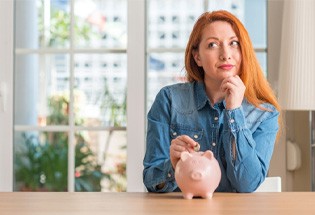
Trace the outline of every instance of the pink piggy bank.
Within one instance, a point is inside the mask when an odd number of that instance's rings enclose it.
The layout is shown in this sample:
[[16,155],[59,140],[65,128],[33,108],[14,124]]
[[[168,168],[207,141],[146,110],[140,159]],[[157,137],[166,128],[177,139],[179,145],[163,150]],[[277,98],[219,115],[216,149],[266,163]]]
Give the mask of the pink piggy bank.
[[213,193],[218,186],[221,178],[221,171],[218,162],[213,155],[212,151],[208,150],[204,152],[196,152],[190,153],[186,151],[181,153],[181,157],[176,166],[175,171],[175,179],[178,186],[181,190],[185,199],[191,199],[195,196],[196,197],[208,198],[209,199],[213,197]]

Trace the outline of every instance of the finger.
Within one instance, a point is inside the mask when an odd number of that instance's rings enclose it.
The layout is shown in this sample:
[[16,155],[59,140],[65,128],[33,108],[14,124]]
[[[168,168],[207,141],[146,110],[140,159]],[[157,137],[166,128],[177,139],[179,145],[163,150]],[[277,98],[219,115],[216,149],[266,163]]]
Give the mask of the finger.
[[229,77],[223,80],[222,85],[221,83],[221,88],[224,90],[226,90],[226,88],[231,89],[235,89],[236,86],[236,88],[243,87],[244,85],[244,84],[242,80],[241,80],[239,76],[232,76],[230,77]]
[[238,76],[234,76],[235,85],[242,87],[245,86],[241,78],[237,75]]
[[188,146],[192,148],[196,146],[198,143],[193,140],[192,138],[187,135],[183,135],[179,136],[176,138],[182,141],[188,145]]
[[222,84],[228,83],[228,82],[233,84],[236,85],[243,85],[243,82],[241,78],[237,75],[233,76],[232,76],[225,78],[222,82]]
[[234,81],[236,80],[234,80],[229,77],[229,78],[224,79],[222,82],[220,87],[221,91],[227,93],[228,90],[232,88],[231,87],[234,85],[235,87],[237,83]]
[[[193,148],[188,144],[184,141],[181,140],[181,138],[175,138],[177,139],[173,139],[171,143],[171,147],[170,148],[172,154],[174,152],[178,153],[182,153],[184,151],[192,152],[193,150]],[[177,154],[177,156],[181,156],[179,155]]]
[[172,153],[172,157],[173,159],[176,158],[176,160],[180,159],[181,155],[182,152],[174,151]]
[[182,152],[186,150],[186,147],[176,144],[172,146],[171,149],[176,152]]
[[233,84],[233,85],[237,86],[241,83],[240,80],[241,79],[236,78],[238,77],[232,76],[227,79],[227,83]]
[[237,86],[230,82],[226,82],[225,84],[221,85],[221,91],[227,93],[232,90],[236,88]]
[[183,147],[185,150],[187,146],[187,143],[179,138],[178,137],[174,139],[171,141],[171,147],[173,144],[174,147],[179,146]]

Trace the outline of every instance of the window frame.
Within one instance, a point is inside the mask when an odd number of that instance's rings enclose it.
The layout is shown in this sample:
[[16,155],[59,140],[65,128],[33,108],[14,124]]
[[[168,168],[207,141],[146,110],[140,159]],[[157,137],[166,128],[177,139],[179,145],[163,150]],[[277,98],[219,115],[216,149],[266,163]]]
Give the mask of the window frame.
[[2,47],[0,50],[0,88],[5,87],[6,94],[5,95],[1,92],[1,99],[5,97],[5,110],[0,109],[0,135],[1,139],[0,144],[1,149],[0,152],[0,191],[3,192],[13,191],[13,73],[14,65],[13,67],[14,29],[13,21],[14,11],[14,1],[0,1],[0,47]]

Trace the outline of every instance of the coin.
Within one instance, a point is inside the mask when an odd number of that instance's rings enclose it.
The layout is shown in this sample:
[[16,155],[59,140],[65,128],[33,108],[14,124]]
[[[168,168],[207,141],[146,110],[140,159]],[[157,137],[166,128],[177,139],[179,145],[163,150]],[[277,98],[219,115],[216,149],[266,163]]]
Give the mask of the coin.
[[200,144],[197,143],[194,148],[194,151],[198,152],[200,149]]

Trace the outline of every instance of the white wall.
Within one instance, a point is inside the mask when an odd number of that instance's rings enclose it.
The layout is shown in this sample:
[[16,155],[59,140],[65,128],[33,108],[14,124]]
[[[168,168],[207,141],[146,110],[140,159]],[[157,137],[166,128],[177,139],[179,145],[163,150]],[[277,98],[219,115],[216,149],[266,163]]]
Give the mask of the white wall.
[[[3,101],[0,101],[0,191],[12,191],[13,187],[13,168],[12,164],[13,154],[13,147],[12,143],[13,131],[12,119],[13,115],[13,103],[12,99],[13,91],[13,27],[13,1],[0,1],[0,59],[0,90],[5,84],[7,95],[4,96],[8,99],[5,102],[5,110],[3,110]],[[0,91],[2,99],[4,97]]]
[[[278,142],[275,146],[274,154],[273,155],[269,172],[269,176],[280,176],[282,179],[282,191],[310,191],[310,152],[309,148],[310,136],[308,120],[308,111],[289,111],[285,112],[283,111],[282,117],[283,121],[282,134]],[[279,66],[281,43],[282,17],[283,11],[283,2],[286,0],[268,0],[268,79],[272,86],[277,92],[278,82]],[[302,164],[301,168],[295,171],[287,171],[286,168],[286,158],[286,140],[290,140],[296,142],[300,147],[302,154]]]

